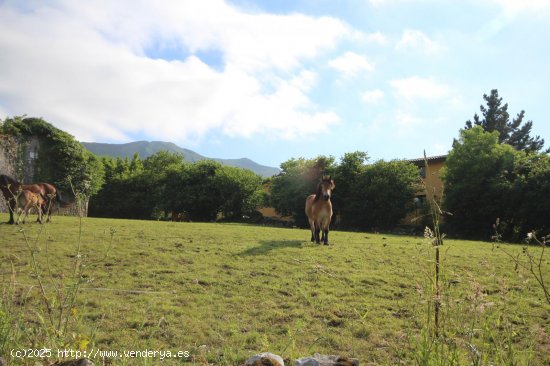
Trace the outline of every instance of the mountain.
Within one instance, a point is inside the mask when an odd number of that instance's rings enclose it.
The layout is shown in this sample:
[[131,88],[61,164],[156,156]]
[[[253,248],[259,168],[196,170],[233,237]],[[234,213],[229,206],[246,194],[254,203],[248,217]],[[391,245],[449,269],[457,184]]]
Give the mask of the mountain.
[[201,160],[208,159],[213,160],[225,165],[247,169],[251,170],[262,177],[267,177],[278,174],[281,171],[277,168],[261,165],[247,158],[235,159],[231,159],[209,158],[201,155],[191,150],[182,148],[171,142],[153,141],[138,141],[122,144],[97,143],[93,142],[80,142],[84,147],[93,153],[99,156],[107,156],[125,158],[125,157],[132,158],[135,153],[139,154],[140,158],[144,159],[159,151],[166,151],[183,154],[184,159],[188,162],[195,162]]

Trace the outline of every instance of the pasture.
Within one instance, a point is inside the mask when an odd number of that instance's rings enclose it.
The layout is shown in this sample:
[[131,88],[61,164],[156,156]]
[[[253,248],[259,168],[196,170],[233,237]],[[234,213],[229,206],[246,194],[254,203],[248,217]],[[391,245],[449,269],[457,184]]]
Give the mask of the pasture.
[[[76,349],[189,351],[189,357],[177,360],[141,359],[106,359],[95,364],[195,364],[238,365],[254,354],[268,350],[290,360],[315,353],[340,354],[359,358],[361,365],[385,365],[414,364],[435,347],[426,341],[432,304],[433,246],[423,237],[399,236],[369,233],[331,231],[331,246],[311,244],[309,230],[275,228],[240,224],[182,223],[85,218],[55,217],[50,225],[27,224],[20,227],[0,224],[1,314],[11,327],[0,332],[0,347],[13,348],[69,346]],[[440,351],[464,364],[500,364],[509,359],[520,365],[550,365],[550,309],[539,286],[527,271],[517,268],[502,249],[521,257],[522,246],[502,244],[500,249],[487,242],[446,240],[442,249],[443,296],[442,301],[442,329],[446,345]],[[46,296],[54,298],[56,286],[70,285],[76,262],[84,264],[81,283],[74,305],[67,309],[67,335],[57,338],[50,325],[34,268],[39,268]],[[12,360],[12,364],[34,364],[35,360]],[[550,266],[547,255],[542,269],[549,274]],[[28,239],[37,265],[25,241],[25,235]],[[2,213],[0,220],[5,223],[9,217]]]

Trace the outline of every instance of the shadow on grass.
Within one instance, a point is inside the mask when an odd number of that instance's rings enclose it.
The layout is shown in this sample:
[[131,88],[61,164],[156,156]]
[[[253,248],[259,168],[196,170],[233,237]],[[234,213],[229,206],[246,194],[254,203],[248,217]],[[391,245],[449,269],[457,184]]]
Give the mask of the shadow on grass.
[[261,255],[266,254],[270,251],[289,247],[297,248],[301,248],[303,245],[303,241],[295,240],[261,240],[259,246],[252,248],[246,250],[238,254],[244,256]]

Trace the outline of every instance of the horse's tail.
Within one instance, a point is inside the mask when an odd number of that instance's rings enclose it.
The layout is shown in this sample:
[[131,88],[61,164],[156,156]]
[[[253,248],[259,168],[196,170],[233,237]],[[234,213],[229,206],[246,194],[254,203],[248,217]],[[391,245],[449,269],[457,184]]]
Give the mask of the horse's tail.
[[68,202],[63,200],[61,196],[60,192],[57,188],[56,191],[56,201],[59,202],[60,206],[63,208],[65,208],[69,206],[71,204]]

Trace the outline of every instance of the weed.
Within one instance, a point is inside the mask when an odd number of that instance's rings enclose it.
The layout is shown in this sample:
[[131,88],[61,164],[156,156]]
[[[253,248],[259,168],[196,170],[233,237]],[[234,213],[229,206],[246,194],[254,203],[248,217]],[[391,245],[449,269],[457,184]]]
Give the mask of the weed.
[[[86,350],[91,339],[79,332],[80,311],[77,305],[77,299],[83,284],[91,283],[91,279],[85,274],[88,268],[97,264],[97,261],[85,262],[81,248],[83,233],[83,219],[81,214],[78,219],[78,233],[75,252],[67,256],[73,261],[69,264],[60,262],[58,258],[53,259],[50,250],[52,239],[48,231],[50,223],[41,222],[37,229],[18,227],[28,254],[30,269],[29,278],[35,281],[35,284],[17,283],[14,261],[11,261],[12,270],[10,280],[3,282],[2,295],[0,299],[0,355],[6,355],[9,362],[11,353],[6,351],[9,348],[13,349],[17,346],[30,347],[40,347],[52,350],[68,347],[81,351]],[[33,300],[31,293],[34,289],[38,289],[37,303]],[[81,195],[76,194],[78,206],[85,200]],[[110,231],[109,250],[113,241],[114,231]],[[28,292],[24,293],[16,289],[16,287],[28,288]],[[45,353],[43,357],[56,357],[55,353]],[[92,329],[92,338],[98,327]],[[19,328],[26,336],[18,334]],[[30,321],[29,316],[35,317]],[[83,212],[79,206],[79,212]]]
[[[539,285],[543,292],[546,301],[550,306],[550,289],[546,281],[543,267],[545,262],[545,250],[548,244],[550,244],[550,235],[543,236],[542,238],[537,237],[536,231],[529,232],[525,240],[527,245],[522,247],[522,252],[515,256],[510,252],[498,245],[501,241],[500,226],[500,219],[498,218],[493,226],[495,234],[492,238],[496,244],[496,248],[500,250],[513,260],[514,266],[514,270],[518,271],[519,267],[529,272]],[[530,244],[534,244],[541,248],[539,253],[537,254],[530,250]]]

